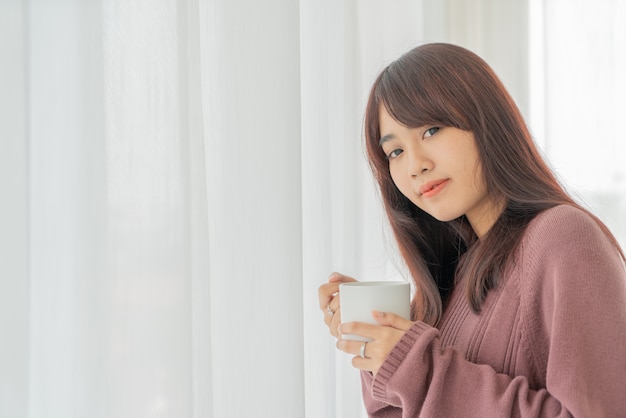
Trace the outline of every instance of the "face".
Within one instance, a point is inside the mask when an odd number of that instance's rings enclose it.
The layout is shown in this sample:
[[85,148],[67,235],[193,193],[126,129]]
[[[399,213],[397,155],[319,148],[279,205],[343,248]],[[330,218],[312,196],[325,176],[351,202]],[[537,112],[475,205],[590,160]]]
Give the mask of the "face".
[[486,233],[498,217],[502,209],[487,192],[482,176],[481,165],[473,133],[452,127],[428,126],[408,128],[394,120],[381,105],[379,120],[380,124],[381,146],[389,161],[389,168],[393,181],[404,196],[421,209],[440,221],[450,221],[465,214],[479,238]]

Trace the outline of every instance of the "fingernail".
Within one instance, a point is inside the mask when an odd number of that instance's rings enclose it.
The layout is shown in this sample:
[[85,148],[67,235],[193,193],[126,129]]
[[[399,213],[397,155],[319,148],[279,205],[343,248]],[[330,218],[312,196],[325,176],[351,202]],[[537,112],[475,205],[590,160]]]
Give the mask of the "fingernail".
[[374,315],[380,318],[386,317],[385,316],[385,312],[378,311],[374,311]]
[[335,281],[339,281],[340,279],[339,275],[335,272],[334,272],[329,275],[328,281],[333,282]]
[[340,339],[341,337],[341,333],[342,335],[341,330],[341,325],[339,325],[337,329],[337,330],[339,337]]

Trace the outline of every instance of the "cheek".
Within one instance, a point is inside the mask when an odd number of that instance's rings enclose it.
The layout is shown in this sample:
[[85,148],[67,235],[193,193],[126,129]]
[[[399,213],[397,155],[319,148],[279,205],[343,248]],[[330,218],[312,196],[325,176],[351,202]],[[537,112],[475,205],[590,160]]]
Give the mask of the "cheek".
[[400,175],[400,171],[397,166],[393,165],[395,166],[390,166],[390,174],[393,181],[396,186],[402,193],[402,194],[406,196],[406,190],[407,182],[405,178],[404,180],[404,177]]
[[486,185],[484,180],[482,167],[477,157],[472,166],[467,170],[468,178],[472,178],[471,186],[476,192],[481,193],[486,193]]
[[414,194],[411,186],[411,182],[409,178],[405,175],[400,174],[398,169],[395,170],[391,169],[390,170],[391,177],[394,183],[397,188],[404,196],[415,204]]

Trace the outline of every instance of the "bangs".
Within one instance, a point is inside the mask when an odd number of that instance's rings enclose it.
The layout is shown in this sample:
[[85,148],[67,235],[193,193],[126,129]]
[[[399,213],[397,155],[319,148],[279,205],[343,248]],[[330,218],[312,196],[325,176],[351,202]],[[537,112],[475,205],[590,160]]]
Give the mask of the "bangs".
[[403,56],[384,70],[381,75],[373,93],[378,110],[381,103],[389,114],[399,123],[410,128],[415,128],[427,125],[438,125],[458,128],[464,130],[471,130],[470,124],[465,115],[469,109],[465,108],[468,101],[470,93],[465,86],[455,83],[459,78],[447,73],[446,68],[437,68],[436,62],[429,60],[412,60],[407,56]]

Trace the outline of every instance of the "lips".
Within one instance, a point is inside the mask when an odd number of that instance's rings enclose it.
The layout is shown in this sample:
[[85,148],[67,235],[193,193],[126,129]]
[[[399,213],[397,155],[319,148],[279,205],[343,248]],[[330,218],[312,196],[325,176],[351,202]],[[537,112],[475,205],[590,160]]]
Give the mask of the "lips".
[[428,182],[419,187],[419,195],[428,198],[433,196],[443,189],[449,180],[450,179],[439,179],[441,180],[436,180]]

